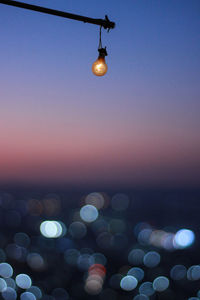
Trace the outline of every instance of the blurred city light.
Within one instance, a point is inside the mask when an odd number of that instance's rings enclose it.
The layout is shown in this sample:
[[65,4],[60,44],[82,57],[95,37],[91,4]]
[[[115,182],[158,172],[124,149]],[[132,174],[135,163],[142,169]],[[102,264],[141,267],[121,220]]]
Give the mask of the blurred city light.
[[120,283],[121,288],[126,291],[131,291],[136,288],[136,287],[138,283],[137,279],[134,276],[128,275],[124,277],[123,277]]
[[5,277],[3,278],[8,278],[12,276],[13,274],[13,269],[10,264],[6,263],[1,263],[0,266],[0,276]]
[[180,229],[176,234],[174,240],[174,247],[177,248],[186,248],[190,246],[194,243],[195,239],[195,236],[193,231],[186,229]]
[[96,207],[92,205],[88,205],[90,204],[83,206],[80,211],[80,216],[82,220],[88,223],[94,222],[98,217],[98,211]]
[[169,279],[163,276],[160,276],[156,278],[153,282],[153,287],[155,291],[162,292],[166,290],[169,286]]
[[29,289],[31,287],[32,283],[32,281],[30,277],[26,274],[19,274],[18,276],[17,274],[15,281],[16,279],[16,282],[17,286],[23,289]]
[[62,236],[63,232],[63,228],[60,222],[54,221],[45,221],[41,223],[40,227],[40,231],[43,236],[47,238],[57,238],[61,236]]
[[[6,197],[4,202],[0,196],[0,209],[11,211],[16,210],[20,215],[20,224],[11,222],[10,214],[5,214],[5,218],[11,225],[2,229],[0,236],[1,247],[0,252],[0,297],[4,300],[50,300],[91,299],[96,296],[101,300],[107,299],[114,300],[120,300],[127,296],[133,300],[148,300],[158,297],[162,300],[176,299],[176,289],[183,300],[185,291],[182,286],[188,286],[187,299],[196,299],[200,299],[199,283],[200,279],[200,268],[197,251],[193,248],[188,248],[195,242],[195,235],[193,231],[188,229],[177,229],[181,226],[168,226],[157,228],[149,223],[137,221],[132,217],[131,203],[129,197],[119,192],[112,197],[97,192],[91,193],[77,201],[72,209],[63,209],[67,203],[56,194],[47,194],[38,199],[32,198],[22,205],[21,201],[15,206],[14,197]],[[46,220],[46,216],[54,216],[63,221]],[[2,214],[2,224],[4,224],[4,214]],[[191,255],[194,251],[196,256]]]

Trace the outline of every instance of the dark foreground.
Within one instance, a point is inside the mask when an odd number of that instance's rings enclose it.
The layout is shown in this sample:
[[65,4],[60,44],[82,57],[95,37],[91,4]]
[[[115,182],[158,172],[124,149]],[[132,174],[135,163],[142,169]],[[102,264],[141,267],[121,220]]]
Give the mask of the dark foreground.
[[135,190],[98,192],[89,190],[70,190],[47,188],[42,189],[2,188],[0,194],[0,298],[7,300],[34,300],[39,299],[50,300],[103,299],[116,300],[120,299],[135,300],[162,299],[173,300],[200,299],[200,190]]

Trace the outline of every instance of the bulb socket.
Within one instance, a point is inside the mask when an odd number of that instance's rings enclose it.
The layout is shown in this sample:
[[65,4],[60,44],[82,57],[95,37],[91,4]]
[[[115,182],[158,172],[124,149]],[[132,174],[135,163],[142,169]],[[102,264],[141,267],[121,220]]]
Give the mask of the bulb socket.
[[104,48],[99,48],[98,50],[99,54],[99,58],[106,58],[104,57],[108,55],[107,52],[106,47]]

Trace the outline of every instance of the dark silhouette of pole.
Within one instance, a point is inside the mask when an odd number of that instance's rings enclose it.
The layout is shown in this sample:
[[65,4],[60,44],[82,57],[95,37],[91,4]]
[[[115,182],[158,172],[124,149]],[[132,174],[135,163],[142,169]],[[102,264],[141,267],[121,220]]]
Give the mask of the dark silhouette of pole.
[[56,10],[51,9],[39,6],[29,4],[16,1],[8,0],[0,0],[0,3],[7,5],[8,5],[21,8],[39,12],[57,16],[61,17],[75,20],[84,22],[85,23],[90,23],[95,25],[99,25],[105,28],[106,29],[112,29],[115,27],[115,23],[110,21],[106,15],[105,18],[106,19],[96,19],[78,15]]

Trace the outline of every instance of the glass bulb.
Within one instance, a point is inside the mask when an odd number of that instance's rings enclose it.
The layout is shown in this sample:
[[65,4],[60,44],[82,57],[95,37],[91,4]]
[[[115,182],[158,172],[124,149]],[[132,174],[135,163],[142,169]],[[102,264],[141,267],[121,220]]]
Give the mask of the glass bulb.
[[94,75],[99,76],[103,76],[107,73],[107,69],[108,69],[107,65],[105,61],[105,58],[100,56],[99,56],[97,60],[93,63],[92,68],[92,73],[93,71]]

